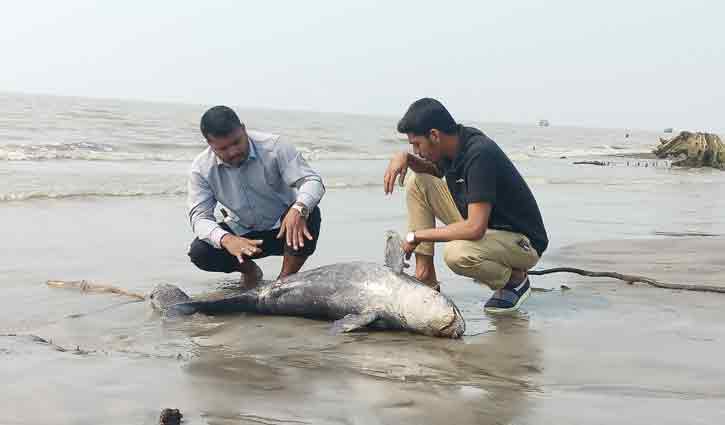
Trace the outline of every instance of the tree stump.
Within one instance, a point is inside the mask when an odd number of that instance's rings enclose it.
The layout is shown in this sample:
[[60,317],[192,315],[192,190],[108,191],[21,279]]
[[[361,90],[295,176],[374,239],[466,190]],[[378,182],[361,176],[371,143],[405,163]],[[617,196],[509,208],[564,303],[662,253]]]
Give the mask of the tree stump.
[[674,159],[673,166],[690,167],[710,167],[725,170],[725,146],[719,136],[709,133],[681,131],[676,137],[669,140],[665,139],[660,139],[660,145],[654,150],[654,154],[659,158]]

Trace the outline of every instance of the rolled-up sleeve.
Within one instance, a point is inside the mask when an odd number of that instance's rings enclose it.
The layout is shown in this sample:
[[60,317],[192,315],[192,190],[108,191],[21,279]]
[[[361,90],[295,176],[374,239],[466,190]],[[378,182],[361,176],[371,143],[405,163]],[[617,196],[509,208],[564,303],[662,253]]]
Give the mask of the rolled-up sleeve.
[[187,202],[188,216],[192,230],[197,237],[218,249],[221,248],[221,240],[224,235],[228,233],[218,225],[214,216],[214,212],[217,202],[207,180],[201,174],[197,167],[192,166],[190,176],[188,181]]
[[281,175],[285,183],[290,186],[297,188],[297,202],[303,203],[310,209],[315,208],[325,194],[325,189],[323,181],[321,177],[307,162],[294,146],[282,142],[278,142],[277,151],[277,163]]

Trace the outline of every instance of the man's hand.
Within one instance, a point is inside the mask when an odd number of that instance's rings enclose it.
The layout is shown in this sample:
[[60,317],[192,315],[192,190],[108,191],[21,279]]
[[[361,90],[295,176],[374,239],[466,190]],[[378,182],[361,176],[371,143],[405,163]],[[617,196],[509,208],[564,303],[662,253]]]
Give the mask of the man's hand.
[[292,246],[295,251],[303,247],[304,247],[304,239],[313,240],[313,237],[307,228],[306,221],[297,210],[291,208],[286,215],[281,225],[280,230],[277,236],[277,239],[281,239],[282,237],[286,237],[286,242],[288,246]]
[[412,254],[416,248],[418,246],[419,242],[410,243],[406,241],[403,241],[402,246],[402,250],[404,251],[406,260],[410,260]]
[[384,176],[384,188],[385,194],[389,194],[393,192],[396,178],[399,176],[399,182],[401,186],[403,186],[406,173],[408,169],[408,154],[403,152],[394,155],[389,163]]
[[262,252],[260,247],[264,241],[260,240],[251,240],[228,233],[222,237],[220,243],[230,254],[235,256],[239,260],[240,264],[244,262],[243,256],[245,255],[251,257]]

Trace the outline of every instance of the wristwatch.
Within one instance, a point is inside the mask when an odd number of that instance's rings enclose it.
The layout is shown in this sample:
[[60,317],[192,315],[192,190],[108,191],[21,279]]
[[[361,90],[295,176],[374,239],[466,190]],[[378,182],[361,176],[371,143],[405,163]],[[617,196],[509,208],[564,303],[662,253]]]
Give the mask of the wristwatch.
[[309,208],[301,202],[297,202],[290,208],[297,210],[302,217],[306,220],[309,216]]
[[416,242],[415,232],[408,232],[406,236],[406,242],[412,244]]

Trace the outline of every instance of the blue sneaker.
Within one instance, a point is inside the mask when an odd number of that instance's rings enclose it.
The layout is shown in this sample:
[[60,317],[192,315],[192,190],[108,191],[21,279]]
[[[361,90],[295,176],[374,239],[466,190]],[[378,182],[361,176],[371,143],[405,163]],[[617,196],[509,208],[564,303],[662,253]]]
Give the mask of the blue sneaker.
[[499,313],[512,312],[518,310],[525,300],[529,297],[531,292],[528,274],[522,283],[509,283],[502,288],[495,291],[491,297],[486,303],[483,310],[488,313]]

